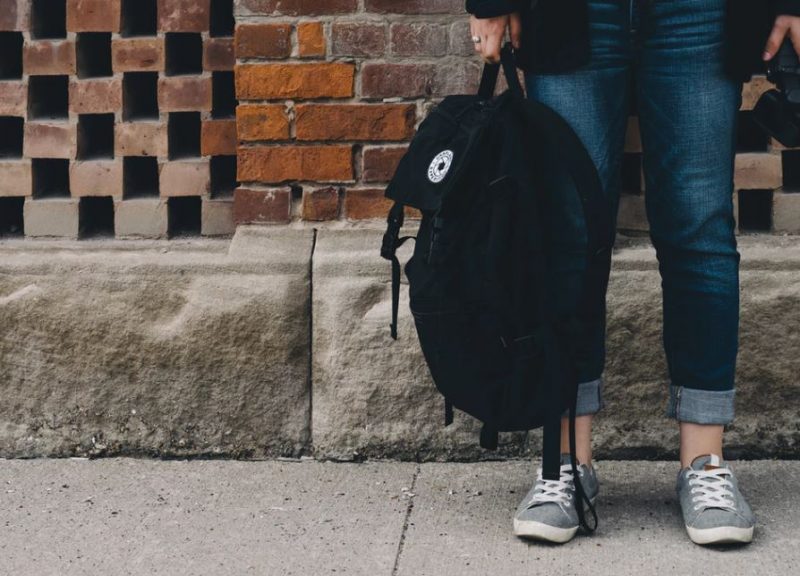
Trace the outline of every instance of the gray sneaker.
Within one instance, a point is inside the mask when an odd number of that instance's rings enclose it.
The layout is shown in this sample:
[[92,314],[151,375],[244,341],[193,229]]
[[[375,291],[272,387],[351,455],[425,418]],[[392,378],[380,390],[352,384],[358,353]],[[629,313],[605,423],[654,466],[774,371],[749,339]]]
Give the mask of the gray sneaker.
[[[555,543],[565,543],[573,538],[579,527],[579,522],[576,507],[576,496],[570,457],[569,453],[561,455],[560,480],[553,481],[543,480],[541,467],[537,471],[537,479],[516,510],[513,522],[514,534],[521,537],[542,540]],[[595,470],[583,464],[578,464],[579,476],[587,496],[594,505],[599,487]]]
[[683,469],[679,472],[677,480],[677,490],[688,535],[693,542],[700,545],[719,544],[750,543],[753,537],[755,517],[746,501],[738,489],[738,483],[729,465],[721,460],[720,456],[714,454],[697,457],[689,467]]

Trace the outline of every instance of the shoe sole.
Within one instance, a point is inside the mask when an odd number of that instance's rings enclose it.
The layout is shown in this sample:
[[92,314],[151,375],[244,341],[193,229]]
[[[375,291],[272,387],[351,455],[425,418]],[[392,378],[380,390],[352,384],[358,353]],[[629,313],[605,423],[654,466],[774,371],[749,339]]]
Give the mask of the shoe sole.
[[[514,518],[513,523],[513,530],[515,535],[523,538],[543,541],[561,544],[568,542],[574,537],[580,527],[576,526],[571,528],[561,528],[552,526],[536,521],[524,521]],[[596,497],[590,500],[591,504],[594,505]]]
[[704,529],[697,529],[686,525],[687,532],[690,538],[693,542],[699,545],[728,544],[742,544],[751,542],[753,538],[754,528],[729,527],[727,526]]

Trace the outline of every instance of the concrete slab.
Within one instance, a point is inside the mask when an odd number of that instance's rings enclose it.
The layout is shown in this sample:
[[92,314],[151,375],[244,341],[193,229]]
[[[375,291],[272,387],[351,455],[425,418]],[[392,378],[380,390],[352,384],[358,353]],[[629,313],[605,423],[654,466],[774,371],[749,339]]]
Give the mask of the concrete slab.
[[510,576],[534,574],[616,576],[651,574],[726,574],[771,576],[785,574],[800,563],[800,531],[796,521],[800,505],[800,462],[733,462],[741,485],[759,519],[755,542],[746,547],[709,549],[693,545],[685,534],[674,490],[676,464],[669,462],[601,462],[597,467],[602,486],[598,504],[601,525],[595,536],[580,536],[563,546],[524,542],[511,533],[512,513],[530,486],[535,471],[531,463],[517,462],[468,464],[434,463],[423,465],[414,486],[415,497],[396,572],[400,576],[460,576],[498,574]]
[[99,454],[197,455],[222,454],[243,457],[298,455],[307,450],[310,437],[309,341],[310,265],[314,230],[263,229],[243,232],[235,241],[188,240],[182,241],[0,242],[0,397],[0,455],[25,457]]
[[306,575],[339,574],[372,576],[391,575],[409,503],[407,493],[417,466],[410,463],[348,464],[305,462],[159,461],[134,459],[62,460],[0,460],[0,572],[20,576],[223,575]]

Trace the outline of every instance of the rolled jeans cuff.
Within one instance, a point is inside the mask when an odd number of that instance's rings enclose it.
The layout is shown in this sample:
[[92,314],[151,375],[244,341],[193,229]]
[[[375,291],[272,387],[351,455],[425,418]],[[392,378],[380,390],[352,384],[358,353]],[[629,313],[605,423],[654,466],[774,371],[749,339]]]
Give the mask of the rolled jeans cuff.
[[[598,379],[578,384],[577,403],[576,416],[593,415],[600,411],[604,406],[604,401],[602,395],[602,377]],[[561,416],[568,417],[570,411],[566,410]]]
[[731,423],[734,417],[734,390],[714,391],[695,389],[680,386],[670,385],[669,390],[669,400],[666,412],[666,416],[682,422],[713,425],[725,425]]

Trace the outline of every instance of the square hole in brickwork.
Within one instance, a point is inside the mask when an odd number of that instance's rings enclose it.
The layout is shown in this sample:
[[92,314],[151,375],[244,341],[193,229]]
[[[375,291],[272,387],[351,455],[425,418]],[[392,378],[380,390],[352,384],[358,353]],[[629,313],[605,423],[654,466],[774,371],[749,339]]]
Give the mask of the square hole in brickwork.
[[106,77],[112,75],[111,52],[111,33],[81,33],[77,35],[77,74],[79,78]]
[[736,148],[738,152],[766,151],[768,148],[769,137],[754,121],[754,115],[752,111],[739,111]]
[[159,168],[157,159],[153,157],[125,157],[123,160],[123,198],[155,197],[159,197]]
[[201,216],[202,202],[200,197],[172,197],[168,199],[168,235],[171,237],[185,235],[199,235],[201,231]]
[[114,158],[114,114],[91,114],[79,116],[78,130],[77,135],[78,139],[77,158],[81,160],[90,159],[99,159],[103,158],[110,159]]
[[158,101],[158,73],[140,72],[123,74],[123,120],[159,119]]
[[33,198],[49,198],[70,197],[69,174],[69,160],[61,159],[32,159]]
[[203,49],[202,36],[198,33],[166,33],[166,68],[165,70],[167,75],[175,75],[198,74],[202,73]]
[[639,195],[642,190],[641,180],[642,160],[642,155],[639,153],[625,153],[623,157],[621,172],[621,179],[622,191],[626,193]]
[[15,79],[20,79],[22,76],[22,59],[23,37],[21,32],[0,32],[0,80]]
[[772,219],[773,191],[768,189],[756,189],[754,190],[740,190],[738,193],[738,210],[739,216],[738,223],[740,230],[747,231],[770,231],[772,227]]
[[796,192],[800,192],[800,150],[787,150],[782,152],[783,187],[785,191]]
[[231,197],[237,185],[237,156],[215,156],[210,159],[211,196],[216,198],[221,197]]
[[0,116],[0,158],[18,158],[22,157],[23,147],[24,119],[16,117],[6,117]]
[[31,34],[34,39],[53,39],[66,38],[66,0],[32,0],[30,16],[31,22]]
[[234,74],[231,70],[230,72],[212,72],[212,118],[231,118],[235,116],[236,104]]
[[168,129],[168,153],[169,159],[175,159],[199,157],[201,150],[201,117],[199,112],[178,112],[169,114]]
[[210,25],[210,36],[215,37],[220,37],[233,36],[235,27],[235,22],[233,6],[233,0],[211,0]]
[[29,80],[28,93],[28,113],[29,119],[68,119],[68,104],[69,100],[68,89],[68,76],[31,76]]
[[122,0],[121,11],[121,34],[128,37],[133,36],[155,36],[157,33],[157,0]]
[[24,221],[23,217],[24,205],[24,197],[0,197],[0,236],[19,236],[23,234],[24,228]]
[[79,237],[114,236],[114,203],[112,197],[82,197],[79,203]]

